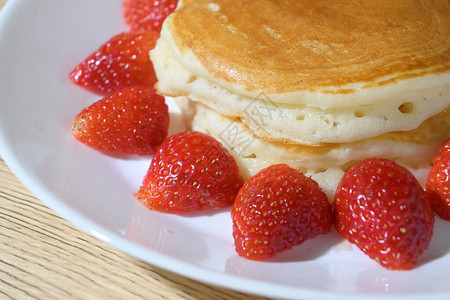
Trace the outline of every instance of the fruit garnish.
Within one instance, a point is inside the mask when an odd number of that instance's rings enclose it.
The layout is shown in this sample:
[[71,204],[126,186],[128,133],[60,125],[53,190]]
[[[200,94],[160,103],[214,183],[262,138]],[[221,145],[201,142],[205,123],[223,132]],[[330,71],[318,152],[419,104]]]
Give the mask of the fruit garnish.
[[439,153],[435,157],[433,160],[433,164],[426,183],[426,188],[430,195],[430,201],[434,210],[439,217],[446,220],[450,220],[450,139],[448,139],[442,146]]
[[137,199],[147,207],[154,210],[166,212],[175,212],[198,211],[221,208],[231,206],[243,182],[236,161],[222,145],[215,139],[203,133],[192,131],[186,131],[171,136],[164,141],[155,154],[140,189],[136,194]]
[[249,179],[240,190],[232,209],[233,233],[236,251],[240,256],[254,260],[264,260],[316,236],[330,232],[333,222],[332,206],[328,201],[327,197],[315,181],[296,170],[284,164],[277,164],[262,170]]
[[123,12],[126,24],[129,25],[131,30],[151,30],[159,32],[161,29],[162,24],[166,17],[176,9],[179,0],[127,0],[123,2]]
[[75,138],[83,143],[99,150],[123,154],[133,154],[144,155],[153,154],[156,149],[163,141],[167,136],[169,121],[168,108],[163,97],[159,95],[151,88],[135,87],[129,87],[104,98],[84,109],[76,116],[72,126],[72,131]]
[[74,83],[87,89],[94,92],[105,95],[118,91],[126,87],[135,86],[142,86],[153,87],[156,81],[156,77],[152,63],[149,57],[149,51],[155,47],[159,34],[151,31],[143,32],[127,32],[121,33],[113,37],[78,65],[74,69],[69,75],[70,80]]
[[426,194],[414,176],[405,168],[390,160],[379,158],[371,158],[353,166],[345,173],[338,186],[334,202],[336,213],[336,228],[338,232],[352,243],[357,245],[363,252],[386,268],[398,270],[405,270],[412,269],[419,257],[428,247],[433,233],[434,215]]

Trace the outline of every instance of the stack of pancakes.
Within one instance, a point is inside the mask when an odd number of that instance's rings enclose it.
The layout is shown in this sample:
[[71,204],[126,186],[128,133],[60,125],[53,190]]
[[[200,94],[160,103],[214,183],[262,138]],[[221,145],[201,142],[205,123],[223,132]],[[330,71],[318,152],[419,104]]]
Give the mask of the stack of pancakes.
[[331,199],[342,175],[349,166],[365,158],[378,156],[393,159],[411,170],[423,183],[432,159],[439,147],[450,135],[450,2],[446,0],[404,0],[400,1],[382,0],[359,1],[349,0],[269,0],[247,1],[223,0],[183,0],[175,12],[166,19],[156,48],[150,53],[158,79],[157,89],[162,95],[176,97],[189,118],[193,129],[205,132],[220,140],[235,155],[245,178],[272,164],[285,163],[309,175],[318,182]]

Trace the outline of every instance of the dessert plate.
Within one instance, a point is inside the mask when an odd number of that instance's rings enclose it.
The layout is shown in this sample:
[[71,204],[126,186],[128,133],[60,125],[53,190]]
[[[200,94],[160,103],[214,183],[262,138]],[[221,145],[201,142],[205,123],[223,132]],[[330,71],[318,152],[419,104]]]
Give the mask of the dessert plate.
[[[0,14],[0,146],[1,156],[16,175],[36,196],[61,216],[93,236],[135,257],[154,265],[197,280],[227,288],[270,297],[293,299],[378,299],[381,295],[387,299],[427,299],[450,298],[450,274],[447,267],[450,263],[448,230],[450,225],[438,219],[430,248],[422,257],[415,270],[404,272],[386,270],[339,237],[336,232],[309,241],[267,262],[254,262],[238,257],[234,252],[229,209],[212,213],[184,216],[164,214],[150,211],[140,205],[131,195],[137,191],[152,157],[111,157],[91,149],[74,140],[70,130],[72,120],[79,110],[101,98],[70,83],[67,75],[75,65],[113,35],[126,30],[121,13],[121,0],[48,0],[44,1],[24,0],[10,0]],[[176,106],[171,106],[171,134],[184,129],[184,125]]]

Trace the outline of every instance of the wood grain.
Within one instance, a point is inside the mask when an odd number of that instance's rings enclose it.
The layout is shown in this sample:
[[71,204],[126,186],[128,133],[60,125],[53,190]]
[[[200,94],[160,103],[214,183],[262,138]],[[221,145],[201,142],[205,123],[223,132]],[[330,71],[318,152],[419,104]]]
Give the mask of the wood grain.
[[[35,197],[22,185],[0,157],[0,299],[255,299],[260,298],[200,283],[155,267],[135,259],[105,244],[82,232],[58,216]],[[0,8],[5,4],[7,0],[0,0]]]

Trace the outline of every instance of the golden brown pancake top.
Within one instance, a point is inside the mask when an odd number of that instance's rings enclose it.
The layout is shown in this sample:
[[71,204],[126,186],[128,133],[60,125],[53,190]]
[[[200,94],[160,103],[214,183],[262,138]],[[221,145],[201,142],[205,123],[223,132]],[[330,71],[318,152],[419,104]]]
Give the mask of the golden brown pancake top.
[[251,0],[247,1],[227,0],[185,0],[179,10],[170,17],[167,24],[174,40],[181,53],[191,50],[207,71],[213,76],[230,83],[244,86],[247,90],[260,90],[270,94],[292,92],[301,90],[314,91],[318,90],[334,92],[331,87],[341,88],[338,93],[350,93],[354,90],[347,85],[363,83],[365,87],[392,83],[402,79],[436,73],[450,72],[450,0],[444,0],[285,0]]

